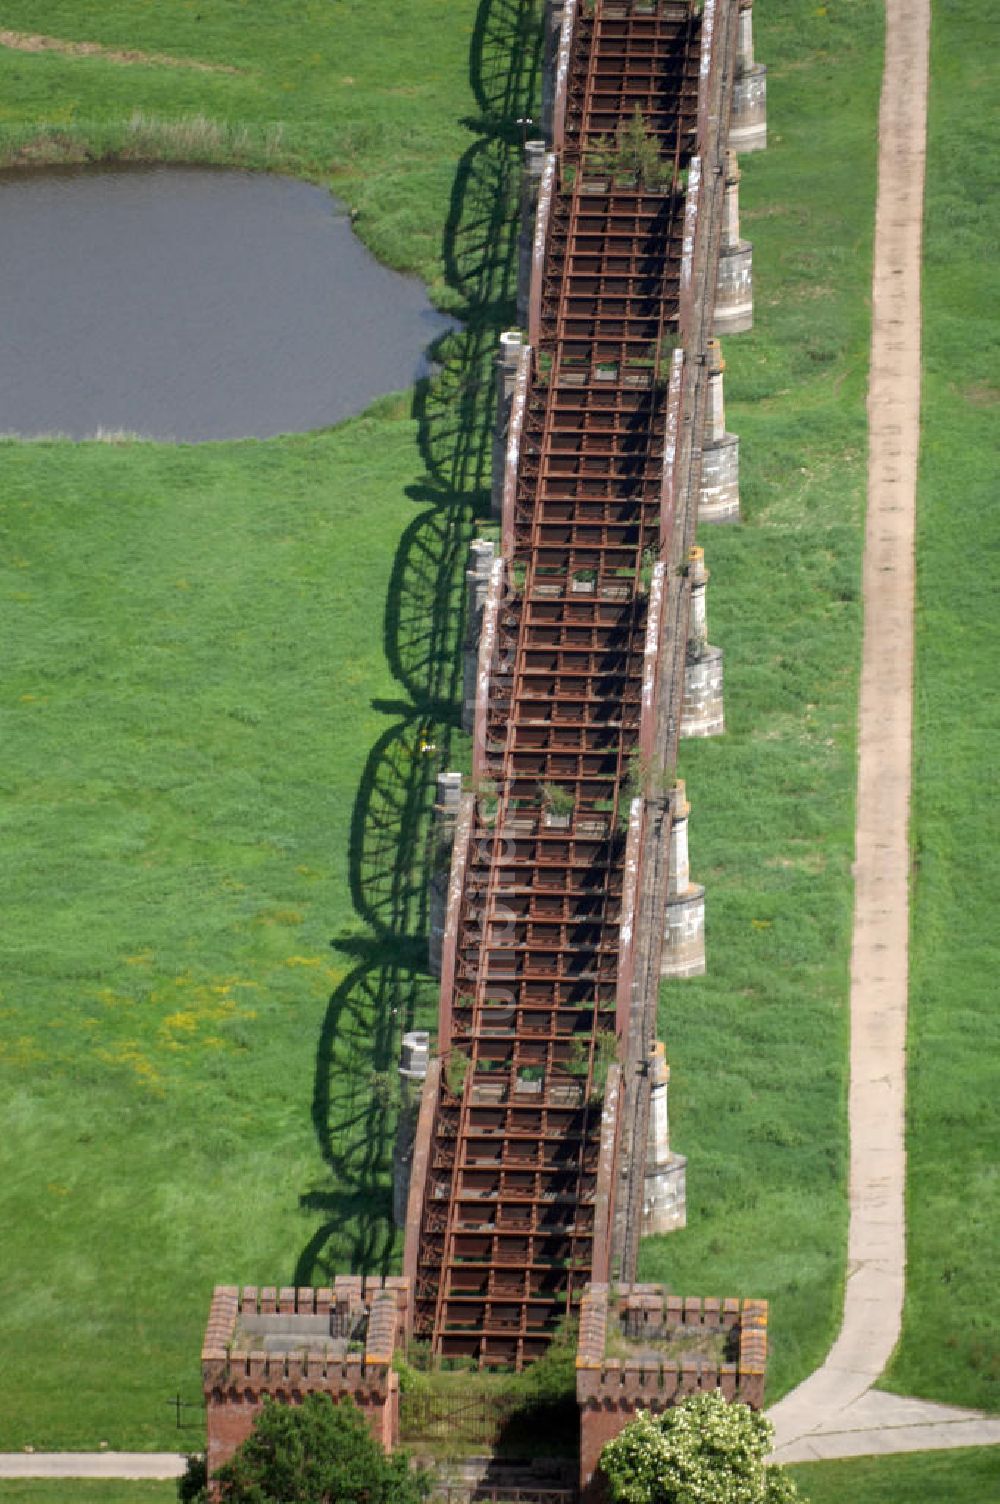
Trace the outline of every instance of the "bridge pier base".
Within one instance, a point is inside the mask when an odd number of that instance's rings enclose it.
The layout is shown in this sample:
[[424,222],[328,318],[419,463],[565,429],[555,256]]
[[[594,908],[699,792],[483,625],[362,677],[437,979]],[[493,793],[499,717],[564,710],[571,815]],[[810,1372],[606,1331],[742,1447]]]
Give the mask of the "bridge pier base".
[[672,795],[669,861],[668,892],[660,972],[663,978],[680,979],[704,974],[706,970],[704,887],[690,881],[688,845],[688,821],[690,806],[686,799],[684,781],[678,780]]
[[551,149],[553,142],[553,116],[560,36],[563,23],[565,0],[546,0],[544,28],[542,82],[542,124],[545,141]]
[[717,336],[748,331],[753,327],[752,243],[740,239],[738,190],[740,174],[735,151],[727,150],[725,154],[725,189],[715,309],[714,332]]
[[470,735],[474,730],[480,641],[482,630],[483,613],[495,554],[495,544],[489,539],[474,539],[470,546],[466,576],[466,621],[463,651],[463,676],[462,729]]
[[766,149],[767,143],[766,102],[766,67],[754,60],[752,20],[752,0],[741,0],[738,27],[737,58],[733,86],[732,107],[728,140],[732,149],[745,153]]
[[519,240],[518,247],[517,319],[520,330],[527,330],[529,321],[529,307],[536,221],[539,192],[546,159],[546,148],[542,141],[532,141],[525,145],[521,180]]
[[670,1152],[668,1100],[669,1070],[666,1060],[664,1043],[657,1041],[649,1065],[650,1085],[650,1120],[647,1159],[644,1182],[642,1236],[669,1232],[686,1226],[686,1158]]
[[393,1221],[398,1228],[405,1228],[414,1143],[421,1091],[428,1070],[430,1035],[425,1031],[413,1031],[404,1034],[398,1071],[400,1082],[400,1105],[393,1151]]
[[440,978],[450,872],[451,855],[461,798],[462,773],[449,771],[437,774],[432,837],[433,858],[428,897],[429,913],[428,966],[433,976]]
[[507,444],[510,415],[522,352],[522,332],[517,330],[500,333],[500,350],[496,370],[496,414],[493,440],[491,482],[491,509],[493,517],[499,520],[502,516],[504,484],[507,459]]
[[699,738],[720,735],[725,731],[723,688],[723,650],[707,642],[707,583],[710,576],[704,564],[704,550],[694,547],[690,552],[688,571],[691,588],[691,602],[680,729],[680,735],[685,738]]
[[702,459],[698,514],[698,523],[725,523],[738,521],[740,517],[739,472],[739,436],[726,432],[723,387],[724,362],[719,340],[713,339],[708,342],[707,359],[708,381],[708,410],[702,444]]

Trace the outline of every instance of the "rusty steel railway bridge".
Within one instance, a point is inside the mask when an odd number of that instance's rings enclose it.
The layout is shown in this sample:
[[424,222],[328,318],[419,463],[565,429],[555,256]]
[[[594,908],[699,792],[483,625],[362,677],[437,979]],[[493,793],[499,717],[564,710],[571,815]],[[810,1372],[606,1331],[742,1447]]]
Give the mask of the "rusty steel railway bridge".
[[[543,1353],[560,1318],[575,1311],[587,1282],[634,1278],[640,1232],[672,802],[691,592],[687,563],[694,540],[725,190],[725,162],[738,24],[738,0],[566,0],[552,35],[548,147],[536,197],[526,335],[513,347],[502,494],[502,549],[490,575],[479,650],[474,746],[476,791],[462,797],[455,830],[443,951],[438,1046],[423,1087],[410,1180],[404,1267],[413,1289],[413,1331],[439,1358],[472,1358],[483,1366],[519,1367]],[[623,172],[619,146],[638,121],[658,153],[657,171]]]

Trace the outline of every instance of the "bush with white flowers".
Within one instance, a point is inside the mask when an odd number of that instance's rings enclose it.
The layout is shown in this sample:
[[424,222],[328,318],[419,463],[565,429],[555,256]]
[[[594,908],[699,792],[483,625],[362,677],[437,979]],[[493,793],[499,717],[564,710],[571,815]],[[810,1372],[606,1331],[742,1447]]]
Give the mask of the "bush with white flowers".
[[658,1416],[642,1411],[602,1452],[601,1467],[609,1483],[614,1504],[791,1504],[800,1498],[795,1485],[779,1466],[765,1464],[774,1433],[768,1420],[744,1404],[727,1402],[718,1391],[693,1395]]

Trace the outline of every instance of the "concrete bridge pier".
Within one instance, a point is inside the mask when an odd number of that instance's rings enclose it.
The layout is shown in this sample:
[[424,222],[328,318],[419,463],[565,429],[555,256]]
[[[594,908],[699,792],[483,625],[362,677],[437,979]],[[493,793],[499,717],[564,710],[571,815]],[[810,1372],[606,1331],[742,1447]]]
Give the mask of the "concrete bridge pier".
[[522,354],[523,336],[519,329],[500,333],[500,351],[497,363],[497,402],[492,455],[491,488],[491,509],[493,517],[500,519],[502,514],[504,482],[506,466],[508,430],[513,397]]
[[474,730],[480,641],[482,630],[483,613],[495,556],[495,544],[489,539],[474,539],[470,545],[466,574],[466,617],[463,653],[463,674],[462,729],[471,735]]
[[542,141],[532,141],[525,145],[521,182],[519,243],[518,249],[517,318],[519,327],[524,330],[528,329],[531,280],[538,198],[546,157],[546,147]]
[[753,326],[752,244],[740,238],[739,205],[739,190],[740,174],[735,151],[730,149],[725,152],[724,179],[725,189],[723,207],[715,311],[714,333],[718,336],[747,331]]
[[739,478],[739,436],[726,431],[723,389],[723,375],[725,368],[719,339],[710,339],[706,358],[708,396],[706,422],[702,442],[702,460],[698,515],[698,523],[722,523],[739,521],[740,515]]
[[668,1093],[669,1073],[663,1041],[656,1041],[648,1065],[650,1084],[650,1111],[648,1145],[644,1184],[642,1236],[668,1232],[686,1226],[686,1157],[671,1153],[669,1139]]
[[671,796],[671,814],[668,891],[660,972],[662,977],[678,979],[700,975],[706,971],[704,886],[690,882],[688,845],[688,819],[690,812],[683,780],[678,780]]
[[545,8],[542,79],[542,124],[545,143],[551,148],[553,140],[553,113],[559,44],[565,6],[565,0],[546,0]]
[[436,792],[431,839],[432,865],[429,887],[429,925],[428,958],[429,969],[435,977],[441,977],[442,955],[450,875],[451,855],[461,798],[462,774],[456,770],[437,774]]
[[767,144],[766,103],[766,67],[754,60],[752,20],[752,0],[740,0],[736,67],[734,76],[729,136],[729,146],[736,151],[746,153],[765,149]]
[[400,1106],[393,1152],[393,1219],[397,1227],[405,1227],[414,1142],[420,1098],[429,1063],[430,1034],[425,1031],[412,1031],[403,1035],[398,1073],[400,1080]]
[[725,729],[723,689],[723,649],[708,644],[707,609],[707,585],[710,575],[705,566],[703,549],[696,547],[689,552],[688,576],[691,589],[691,600],[680,732],[681,737],[689,738],[721,735]]

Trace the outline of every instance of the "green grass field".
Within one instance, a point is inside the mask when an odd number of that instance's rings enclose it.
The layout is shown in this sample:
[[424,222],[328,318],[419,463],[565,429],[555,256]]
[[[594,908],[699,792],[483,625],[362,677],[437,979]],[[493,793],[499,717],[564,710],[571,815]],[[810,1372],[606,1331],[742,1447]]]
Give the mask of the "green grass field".
[[1000,1448],[975,1448],[944,1452],[930,1452],[795,1466],[789,1469],[806,1504],[885,1504],[995,1504],[1000,1498]]
[[[235,75],[0,50],[0,155],[11,161],[121,152],[268,165],[329,183],[359,211],[358,230],[386,261],[419,272],[464,325],[442,350],[442,377],[333,431],[260,443],[204,446],[0,444],[7,676],[3,715],[5,983],[0,1003],[0,1204],[10,1293],[0,1329],[11,1357],[0,1376],[0,1446],[196,1447],[198,1413],[177,1433],[169,1398],[198,1399],[197,1353],[211,1285],[218,1280],[323,1280],[333,1269],[388,1269],[399,1254],[387,1206],[394,1063],[401,1029],[434,1019],[435,989],[425,970],[426,844],[433,772],[467,756],[457,725],[457,654],[464,552],[487,502],[492,351],[513,310],[512,214],[519,115],[533,110],[538,67],[527,0],[420,0],[322,5],[51,0],[46,33],[235,66]],[[683,749],[691,800],[693,875],[708,885],[710,977],[664,991],[675,1147],[689,1155],[689,1230],[647,1248],[643,1272],[685,1292],[761,1294],[772,1299],[772,1399],[820,1361],[839,1312],[844,1236],[846,1009],[871,227],[882,12],[872,0],[825,8],[773,0],[757,16],[758,54],[769,63],[771,148],[744,164],[744,231],[755,243],[757,329],[726,344],[728,426],[742,435],[745,527],[707,531],[712,639],[727,648],[727,738]],[[37,3],[8,0],[4,27],[40,30]]]
[[908,1164],[909,1263],[903,1337],[889,1376],[893,1389],[991,1409],[1000,1405],[1000,1321],[994,1276],[1000,1227],[997,985],[1000,963],[995,898],[1000,886],[1000,831],[995,794],[999,721],[995,686],[1000,644],[996,603],[996,567],[1000,538],[995,492],[998,399],[998,302],[994,252],[997,216],[991,176],[995,153],[991,127],[1000,103],[986,48],[988,16],[970,0],[934,6],[925,236],[923,437],[919,481],[918,589]]
[[[197,1446],[202,1428],[196,1409],[177,1433],[168,1397],[199,1398],[197,1355],[212,1283],[259,1278],[323,1283],[333,1269],[389,1270],[398,1254],[387,1195],[399,1033],[434,1018],[436,991],[425,969],[427,833],[435,770],[466,759],[458,724],[462,571],[489,480],[493,351],[513,312],[515,116],[530,109],[538,73],[521,5],[453,5],[442,37],[441,6],[431,0],[408,11],[412,47],[388,46],[400,25],[398,7],[367,5],[305,26],[301,8],[204,5],[213,46],[231,58],[255,51],[257,119],[272,118],[307,37],[327,61],[343,52],[370,88],[352,119],[369,147],[357,191],[378,196],[386,226],[400,208],[394,173],[404,174],[424,231],[397,226],[395,252],[361,211],[373,244],[443,286],[464,324],[439,350],[440,377],[334,431],[259,443],[193,447],[9,442],[0,446],[8,647],[4,721],[6,983],[0,1005],[2,1216],[9,1287],[2,1332],[12,1358],[0,1379],[0,1446]],[[222,112],[213,77],[0,50],[5,107],[44,135],[52,97],[80,95],[80,119],[148,105],[161,113]],[[182,53],[194,36],[185,7],[90,6],[47,11],[50,33]],[[320,112],[319,94],[301,105],[303,123]],[[420,62],[433,38],[437,76]],[[391,141],[410,120],[405,154]],[[4,24],[37,20],[27,5]],[[233,95],[228,120],[250,105]]]
[[177,1486],[174,1482],[156,1481],[87,1480],[83,1479],[63,1480],[0,1480],[0,1504],[174,1504],[177,1499]]
[[688,1156],[688,1229],[644,1246],[642,1273],[669,1281],[679,1293],[754,1294],[772,1302],[768,1395],[773,1400],[822,1360],[840,1317],[846,1229],[846,1064],[848,965],[851,920],[857,671],[860,647],[860,557],[865,478],[867,368],[877,100],[882,61],[882,11],[875,3],[823,8],[769,4],[756,10],[757,54],[768,63],[769,150],[742,159],[742,233],[754,243],[755,328],[725,342],[727,426],[741,436],[742,527],[701,530],[709,569],[709,639],[725,648],[727,736],[716,741],[683,743],[680,770],[687,778],[693,879],[706,884],[708,976],[664,987],[661,1020],[671,1065],[672,1146]]
[[[468,122],[507,114],[525,80],[511,81],[508,59],[491,45],[516,22],[520,2],[481,6],[474,0],[413,0],[402,8],[385,0],[343,0],[334,7],[322,0],[204,0],[196,6],[186,0],[52,0],[9,0],[1,18],[6,29],[141,51],[233,71],[206,72],[181,66],[121,65],[101,58],[0,50],[0,162],[102,159],[107,156],[219,161],[267,167],[330,183],[356,209],[365,240],[384,261],[425,277],[439,301],[457,302],[443,263],[442,229],[452,201],[456,163],[470,145]],[[477,66],[470,80],[470,46]]]

